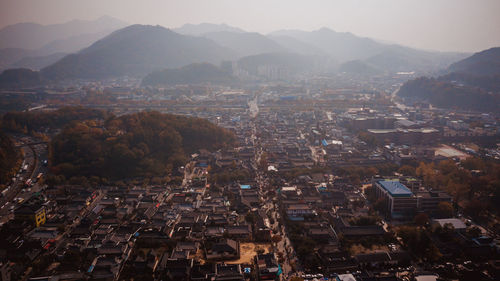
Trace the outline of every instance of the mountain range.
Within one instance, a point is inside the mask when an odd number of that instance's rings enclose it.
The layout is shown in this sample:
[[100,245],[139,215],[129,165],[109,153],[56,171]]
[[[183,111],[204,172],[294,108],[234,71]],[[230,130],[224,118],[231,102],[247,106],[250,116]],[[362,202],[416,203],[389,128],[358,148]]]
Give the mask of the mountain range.
[[21,66],[34,69],[39,69],[55,62],[62,57],[54,54],[67,54],[76,52],[88,46],[114,31],[128,25],[127,23],[110,17],[104,16],[93,21],[75,20],[65,23],[60,24],[44,25],[33,23],[22,23],[6,26],[0,30],[0,70],[3,69]]
[[[177,68],[196,63],[210,63],[218,65],[223,61],[245,62],[246,65],[265,65],[274,64],[287,68],[292,72],[297,72],[296,66],[298,62],[306,60],[304,71],[313,72],[351,71],[363,68],[367,75],[389,74],[400,71],[413,71],[424,74],[438,72],[452,63],[464,58],[469,54],[435,52],[420,50],[393,44],[384,44],[372,39],[359,37],[350,33],[336,32],[327,28],[311,31],[285,30],[273,32],[267,35],[249,32],[223,24],[219,25],[213,24],[186,25],[172,30],[160,26],[140,25],[132,25],[116,30],[105,37],[104,33],[125,23],[106,17],[93,22],[75,21],[62,25],[44,26],[58,35],[45,31],[51,37],[41,40],[36,38],[32,39],[38,55],[33,55],[33,50],[24,49],[29,34],[41,28],[37,25],[28,31],[25,24],[16,25],[0,30],[0,38],[9,38],[16,29],[20,38],[3,45],[11,49],[0,49],[0,66],[24,67],[36,70],[41,68],[41,78],[56,81],[62,79],[97,79],[127,75],[142,77],[154,71],[170,68]],[[93,40],[89,34],[104,36],[84,48],[78,50],[84,43]],[[70,28],[76,29],[80,34],[67,37]],[[69,48],[71,54],[63,56]],[[262,60],[266,56],[275,60]],[[16,55],[1,55],[9,52]],[[86,28],[81,27],[84,23],[88,24]],[[102,31],[103,26],[109,28]]]
[[500,107],[500,48],[496,47],[476,53],[469,57],[454,63],[448,67],[445,74],[435,78],[422,77],[408,81],[399,90],[398,95],[411,103],[415,101],[425,101],[439,107],[453,107],[468,110],[475,110],[482,111],[497,112]]
[[213,32],[204,34],[200,36],[210,39],[221,46],[225,47],[234,51],[238,57],[242,57],[266,53],[288,52],[288,49],[269,38],[258,33],[243,32],[236,32],[220,31],[218,32]]
[[342,63],[348,63],[352,66],[351,61],[357,61],[358,65],[364,63],[366,68],[373,68],[374,71],[379,73],[386,72],[413,71],[422,72],[434,72],[447,67],[451,63],[466,57],[468,54],[459,53],[433,52],[392,44],[385,44],[369,38],[359,37],[350,33],[340,32],[336,32],[327,28],[322,28],[318,30],[309,32],[294,30],[284,30],[271,33],[272,37],[283,36],[294,39],[300,42],[307,43],[318,49],[340,63],[340,68],[342,69]]
[[51,80],[80,78],[95,79],[128,75],[143,76],[148,73],[166,68],[175,68],[198,62],[220,63],[221,60],[231,57],[232,51],[218,45],[214,42],[206,38],[182,35],[160,26],[132,25],[114,32],[77,53],[66,56],[57,62],[41,70],[43,76]]
[[172,29],[174,32],[185,35],[198,36],[209,33],[216,32],[228,32],[241,33],[245,33],[245,31],[239,28],[230,26],[226,24],[199,23],[201,24],[185,24],[181,27]]
[[44,25],[33,23],[22,23],[6,26],[0,30],[0,48],[12,48],[35,49],[39,49],[52,42],[57,40],[66,39],[82,34],[93,34],[100,33],[104,31],[112,31],[126,26],[127,24],[119,20],[105,16],[94,21],[76,20],[60,24]]
[[453,72],[469,74],[478,76],[491,75],[500,75],[500,47],[496,47],[475,54],[463,60],[453,63],[449,68],[450,71]]

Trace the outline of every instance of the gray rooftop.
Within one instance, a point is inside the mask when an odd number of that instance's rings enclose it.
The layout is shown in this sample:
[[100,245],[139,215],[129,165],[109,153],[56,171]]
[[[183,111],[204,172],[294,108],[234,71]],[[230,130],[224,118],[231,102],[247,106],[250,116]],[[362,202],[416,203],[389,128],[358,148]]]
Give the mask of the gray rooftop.
[[413,195],[413,193],[404,185],[398,181],[379,181],[378,183],[387,191],[394,197],[408,197]]

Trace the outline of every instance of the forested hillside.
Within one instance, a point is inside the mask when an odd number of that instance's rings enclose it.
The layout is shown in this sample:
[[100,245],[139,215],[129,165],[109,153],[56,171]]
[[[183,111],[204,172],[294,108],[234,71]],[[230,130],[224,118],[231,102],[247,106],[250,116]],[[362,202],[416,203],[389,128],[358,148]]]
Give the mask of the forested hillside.
[[67,178],[75,176],[95,176],[103,178],[118,179],[146,176],[166,175],[175,168],[185,164],[187,155],[201,149],[216,150],[235,141],[233,134],[203,119],[179,116],[154,112],[142,112],[139,113],[109,118],[101,123],[93,121],[74,122],[69,125],[58,135],[52,141],[51,148],[52,172],[57,175],[63,175]]
[[449,108],[456,108],[473,110],[489,112],[493,112],[497,111],[500,104],[500,94],[498,93],[490,92],[480,88],[452,82],[444,81],[432,78],[421,77],[407,82],[402,86],[398,94],[400,96],[406,99],[415,100],[424,100],[438,107]]
[[87,78],[98,79],[128,75],[142,76],[156,70],[168,68],[175,68],[198,62],[208,62],[218,64],[222,60],[230,58],[231,51],[218,45],[210,39],[180,35],[168,29],[158,26],[132,25],[114,32],[108,36],[96,42],[78,53],[69,55],[55,63],[41,70],[42,75],[45,79],[60,80],[58,79]]
[[14,132],[27,133],[34,131],[39,131],[45,129],[52,129],[61,128],[73,121],[80,121],[92,119],[104,119],[109,115],[107,112],[100,110],[81,107],[64,107],[54,111],[40,112],[10,112],[5,114],[2,118],[2,128],[6,130]]
[[500,48],[492,48],[487,50],[477,53],[450,66],[448,74],[435,78],[430,78],[422,77],[406,82],[401,88],[398,95],[410,101],[424,100],[438,107],[447,108],[454,108],[490,112],[497,112],[500,105]]
[[0,186],[6,184],[9,180],[15,173],[15,169],[19,166],[15,163],[20,160],[19,150],[15,148],[14,144],[12,142],[8,136],[1,132],[0,133]]
[[0,88],[18,88],[39,86],[42,81],[39,72],[28,69],[22,68],[17,69],[10,69],[3,71],[0,75]]
[[452,64],[448,69],[452,72],[464,73],[479,76],[500,75],[500,47],[495,47],[474,54],[474,55]]

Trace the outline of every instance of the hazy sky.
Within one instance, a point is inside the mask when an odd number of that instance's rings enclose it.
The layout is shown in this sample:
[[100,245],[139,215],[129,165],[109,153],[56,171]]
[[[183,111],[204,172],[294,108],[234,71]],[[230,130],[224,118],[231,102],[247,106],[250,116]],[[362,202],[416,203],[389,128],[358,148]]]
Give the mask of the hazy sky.
[[273,0],[90,0],[0,0],[0,27],[19,22],[35,22],[45,24],[60,23],[74,19],[94,19],[104,15],[115,17],[130,23],[159,24],[168,27],[177,27],[185,23],[199,23],[204,22],[225,23],[251,31],[266,33],[281,29],[292,29],[313,30],[322,27],[327,27],[337,31],[348,31],[357,35],[375,38],[419,48],[448,51],[477,51],[495,46],[500,46],[500,0]]

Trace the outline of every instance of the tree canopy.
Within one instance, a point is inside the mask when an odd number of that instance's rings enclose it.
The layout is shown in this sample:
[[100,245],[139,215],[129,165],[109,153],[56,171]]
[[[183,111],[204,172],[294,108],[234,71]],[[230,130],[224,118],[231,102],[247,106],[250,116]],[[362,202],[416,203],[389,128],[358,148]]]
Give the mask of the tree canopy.
[[52,129],[61,128],[73,121],[80,121],[92,119],[105,119],[109,115],[106,111],[81,107],[64,107],[54,111],[40,112],[7,112],[2,118],[2,128],[9,131],[28,133],[33,131],[37,131],[48,128]]
[[8,136],[0,132],[0,185],[7,183],[10,179],[11,176],[15,174],[15,170],[18,165],[13,165],[20,160],[19,154],[19,150],[15,148],[14,144],[12,142]]
[[[438,107],[453,108],[459,108],[472,110],[496,112],[500,103],[500,94],[497,92],[492,92],[482,88],[465,85],[458,85],[448,81],[443,81],[432,78],[421,77],[407,82],[403,85],[398,93],[398,95],[404,98],[408,98],[414,100],[419,99],[427,101]],[[491,85],[486,88],[491,88]]]
[[211,123],[205,119],[178,116],[156,112],[141,112],[117,117],[111,117],[101,123],[93,121],[80,121],[71,123],[58,135],[51,141],[51,156],[52,164],[51,171],[55,174],[62,174],[67,178],[77,176],[96,176],[104,178],[129,178],[141,176],[153,176],[166,175],[175,168],[185,164],[187,154],[202,149],[215,150],[233,143],[235,139],[232,133]]
[[[500,164],[493,160],[477,158],[469,158],[458,163],[448,160],[442,161],[436,165],[433,163],[420,163],[416,170],[416,175],[422,178],[425,185],[434,189],[447,191],[453,198],[455,204],[464,207],[466,212],[474,217],[484,216],[486,210],[492,211],[498,214],[500,199]],[[439,215],[443,217],[450,216],[453,212],[453,207],[442,203],[439,207]]]

